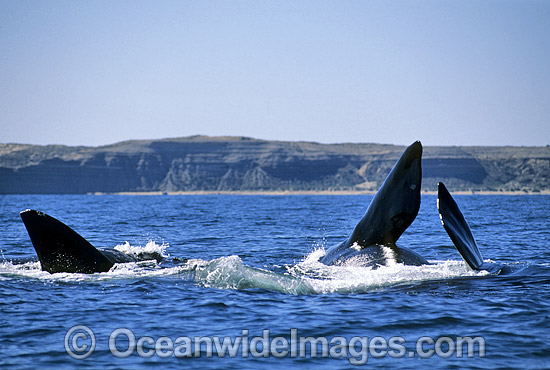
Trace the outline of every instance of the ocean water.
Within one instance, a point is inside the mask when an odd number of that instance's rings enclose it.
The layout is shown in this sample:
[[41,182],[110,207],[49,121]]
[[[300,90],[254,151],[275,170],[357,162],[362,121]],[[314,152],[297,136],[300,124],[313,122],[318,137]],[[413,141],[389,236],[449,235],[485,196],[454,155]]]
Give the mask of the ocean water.
[[[324,266],[318,262],[325,249],[345,239],[365,212],[372,195],[330,196],[188,195],[168,196],[82,195],[0,195],[0,367],[8,369],[139,369],[160,368],[247,369],[267,368],[341,369],[372,366],[411,369],[430,367],[453,369],[550,369],[550,196],[493,196],[475,195],[455,197],[471,227],[484,258],[504,264],[508,273],[502,276],[472,271],[466,266],[443,229],[438,216],[435,196],[423,195],[420,214],[397,243],[417,251],[432,263],[426,266],[404,266],[399,264],[373,269],[349,266]],[[127,253],[158,252],[165,257],[162,262],[148,261],[115,265],[109,272],[90,275],[43,272],[18,212],[28,208],[40,210],[66,223],[97,247],[114,247]],[[471,348],[464,345],[470,337]]]

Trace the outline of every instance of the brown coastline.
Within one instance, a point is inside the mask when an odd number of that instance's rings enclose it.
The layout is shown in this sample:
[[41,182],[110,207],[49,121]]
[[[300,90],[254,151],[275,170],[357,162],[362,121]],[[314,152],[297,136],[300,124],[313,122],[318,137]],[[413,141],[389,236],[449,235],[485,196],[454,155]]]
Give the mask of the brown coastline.
[[[101,193],[136,194],[260,194],[280,195],[301,194],[372,194],[379,188],[405,147],[397,145],[362,143],[323,144],[312,142],[293,142],[271,141],[240,137],[219,137],[194,136],[182,138],[128,141],[100,147],[74,147],[55,145],[0,144],[0,194],[78,194]],[[423,187],[425,195],[436,191],[436,185],[440,180],[455,194],[548,194],[550,190],[550,147],[459,147],[425,146],[422,154]]]

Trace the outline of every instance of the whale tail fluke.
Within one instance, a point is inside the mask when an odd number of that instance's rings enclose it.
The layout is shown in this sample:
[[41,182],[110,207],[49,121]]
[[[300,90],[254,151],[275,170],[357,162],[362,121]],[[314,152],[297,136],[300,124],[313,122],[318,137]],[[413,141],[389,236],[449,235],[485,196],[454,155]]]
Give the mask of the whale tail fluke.
[[80,235],[68,226],[54,218],[38,211],[27,209],[20,214],[39,259],[41,263],[42,270],[52,273],[62,272],[83,273],[106,272],[115,264],[110,260]]
[[483,259],[471,231],[469,226],[459,208],[444,184],[441,181],[438,185],[438,198],[437,205],[441,221],[447,233],[453,242],[455,246],[467,264],[474,270],[482,270]]

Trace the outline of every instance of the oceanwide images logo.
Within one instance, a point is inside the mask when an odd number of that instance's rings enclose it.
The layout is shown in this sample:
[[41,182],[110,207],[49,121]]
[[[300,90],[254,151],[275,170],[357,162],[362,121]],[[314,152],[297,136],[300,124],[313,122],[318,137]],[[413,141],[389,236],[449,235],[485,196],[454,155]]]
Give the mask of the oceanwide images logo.
[[96,347],[96,340],[95,335],[91,329],[86,326],[82,325],[76,325],[69,329],[65,336],[64,341],[64,346],[67,353],[72,357],[76,359],[84,359],[90,356],[94,351]]
[[[485,357],[485,341],[483,337],[420,337],[407,346],[407,340],[400,336],[394,336],[387,339],[380,336],[369,337],[365,336],[356,336],[348,338],[343,336],[325,337],[300,336],[298,329],[290,329],[289,336],[271,336],[269,329],[264,329],[261,336],[250,336],[249,330],[243,329],[240,336],[192,336],[180,336],[174,339],[164,336],[154,338],[150,336],[137,337],[132,330],[125,328],[117,328],[108,336],[108,348],[112,355],[119,358],[127,358],[134,355],[144,358],[156,356],[160,358],[217,357],[265,358],[269,357],[282,358],[319,358],[348,359],[349,363],[355,365],[365,365],[369,357],[380,358],[388,356],[394,358],[429,358],[435,356],[442,358],[457,357]],[[68,330],[64,339],[65,349],[70,356],[79,360],[87,358],[95,351],[97,343],[94,332],[85,325],[77,325]]]

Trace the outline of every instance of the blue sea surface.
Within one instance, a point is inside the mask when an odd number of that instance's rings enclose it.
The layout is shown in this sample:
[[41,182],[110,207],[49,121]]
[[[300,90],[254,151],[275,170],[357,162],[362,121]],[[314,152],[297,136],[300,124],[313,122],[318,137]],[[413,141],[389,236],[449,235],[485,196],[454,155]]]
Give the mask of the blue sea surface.
[[[410,369],[430,367],[453,369],[550,369],[550,195],[456,195],[456,200],[469,223],[485,260],[503,263],[509,273],[504,276],[472,271],[465,265],[440,223],[434,195],[423,195],[419,215],[397,243],[414,250],[433,264],[425,266],[394,265],[375,269],[347,266],[325,266],[317,262],[327,248],[345,239],[367,209],[371,195],[175,195],[141,196],[119,195],[0,195],[0,367],[8,369],[141,369],[158,368],[247,369],[268,368],[341,369],[371,366]],[[28,208],[40,210],[66,223],[97,247],[114,247],[129,254],[152,250],[164,254],[164,260],[117,264],[108,272],[93,275],[43,272],[18,212]],[[242,345],[234,355],[210,351],[206,342],[226,338]],[[455,349],[458,338],[479,338],[470,356]],[[75,359],[67,352],[84,353],[92,347],[91,335],[69,329],[81,325],[93,332],[95,346],[85,359]],[[291,348],[301,336],[319,339],[319,347]],[[180,353],[172,351],[179,344],[204,338],[199,350],[179,356],[194,347],[180,347]],[[143,351],[129,349],[133,335],[143,346]],[[326,338],[331,351],[323,354],[321,338]],[[117,333],[114,352],[108,341]],[[254,346],[254,350],[243,348],[244,343]]]

